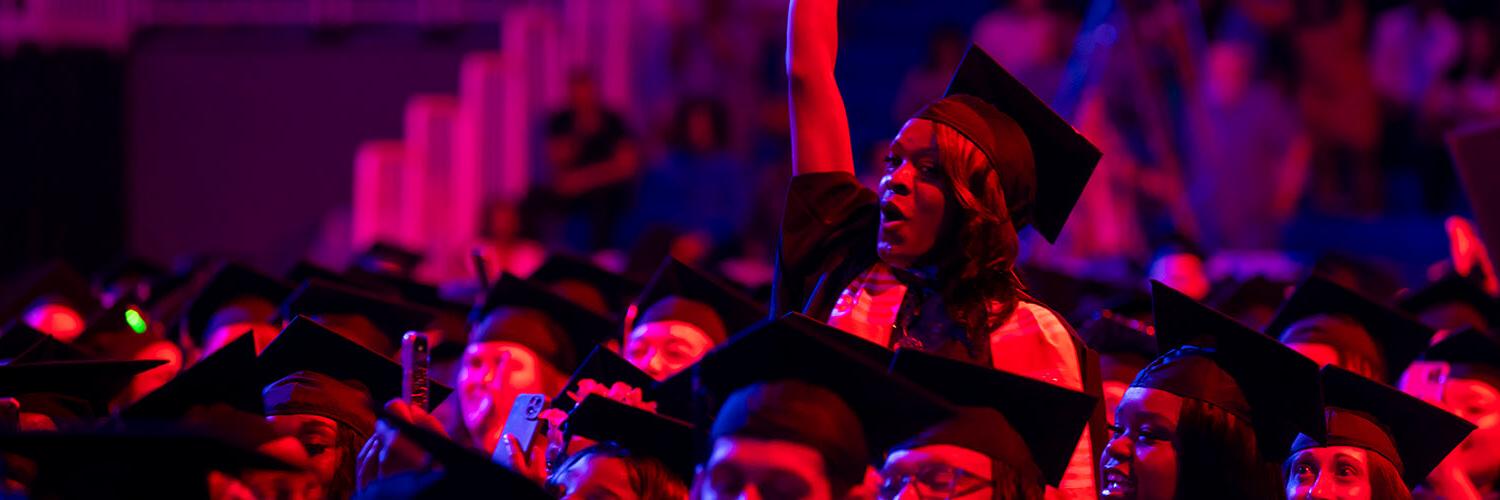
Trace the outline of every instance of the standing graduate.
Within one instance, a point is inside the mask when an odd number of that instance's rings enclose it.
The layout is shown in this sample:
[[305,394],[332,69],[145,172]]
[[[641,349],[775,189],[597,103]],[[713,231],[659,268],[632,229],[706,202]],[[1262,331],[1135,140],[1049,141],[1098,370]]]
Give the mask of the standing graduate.
[[[980,49],[969,49],[943,99],[931,103],[906,123],[892,144],[878,194],[856,180],[846,113],[834,73],[838,41],[838,0],[798,0],[791,3],[788,24],[787,68],[793,129],[793,171],[780,238],[771,313],[802,312],[883,346],[912,348],[991,366],[1077,390],[1084,390],[1083,347],[1060,316],[1025,295],[1013,269],[1019,250],[1018,230],[1030,224],[1049,240],[1055,240],[1100,157],[1097,150]],[[1077,470],[1064,480],[1061,488],[1083,498],[1093,494],[1092,470]],[[1080,440],[1078,453],[1090,454],[1088,440]]]

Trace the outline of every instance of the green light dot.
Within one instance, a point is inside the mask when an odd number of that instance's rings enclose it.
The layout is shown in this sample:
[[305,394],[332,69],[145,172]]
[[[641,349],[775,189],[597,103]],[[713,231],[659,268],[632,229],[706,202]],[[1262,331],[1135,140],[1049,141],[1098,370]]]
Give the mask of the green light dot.
[[125,319],[129,327],[137,334],[142,334],[146,332],[148,326],[145,320],[137,310],[133,309],[128,309],[125,313]]

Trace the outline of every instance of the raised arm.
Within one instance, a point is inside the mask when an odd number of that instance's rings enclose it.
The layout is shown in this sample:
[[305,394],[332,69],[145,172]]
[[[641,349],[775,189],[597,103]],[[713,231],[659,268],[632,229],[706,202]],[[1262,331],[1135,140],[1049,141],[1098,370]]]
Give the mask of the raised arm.
[[786,62],[792,134],[793,175],[821,172],[855,172],[846,109],[834,75],[838,44],[837,22],[838,0],[792,0],[789,7]]

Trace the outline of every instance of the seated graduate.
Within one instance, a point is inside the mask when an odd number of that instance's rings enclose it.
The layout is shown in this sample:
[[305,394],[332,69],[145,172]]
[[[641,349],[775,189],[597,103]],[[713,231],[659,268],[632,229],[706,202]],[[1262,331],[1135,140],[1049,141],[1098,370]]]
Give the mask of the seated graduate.
[[1490,334],[1474,330],[1467,330],[1449,336],[1424,353],[1422,363],[1413,367],[1409,376],[1402,381],[1401,389],[1431,402],[1439,402],[1442,407],[1474,424],[1476,428],[1428,478],[1427,484],[1416,490],[1416,498],[1488,498],[1500,490],[1500,432],[1500,343]]
[[667,379],[696,362],[713,347],[724,342],[729,336],[765,318],[767,311],[747,296],[720,279],[695,269],[669,256],[663,262],[626,317],[626,331],[620,352],[626,359],[658,381]]
[[1409,316],[1364,297],[1349,289],[1322,278],[1314,276],[1303,281],[1264,331],[1298,352],[1322,365],[1334,365],[1378,381],[1392,383],[1400,379],[1402,372],[1428,345],[1435,332]]
[[692,497],[707,500],[728,498],[840,499],[871,492],[860,490],[872,465],[882,460],[886,450],[955,414],[950,404],[909,381],[890,374],[879,363],[827,340],[828,333],[804,328],[805,323],[787,317],[761,323],[709,353],[694,370],[700,397],[710,408],[717,406],[708,442],[706,459],[698,466],[693,485]]
[[130,385],[133,376],[164,364],[161,360],[108,360],[32,358],[0,364],[0,398],[6,398],[2,403],[14,410],[14,421],[7,424],[18,430],[53,431],[58,430],[91,429],[110,414],[112,401]]
[[472,316],[469,341],[461,357],[457,381],[459,396],[453,404],[438,408],[434,415],[444,423],[448,433],[454,440],[491,454],[501,440],[505,422],[517,397],[522,393],[557,394],[580,360],[597,345],[619,332],[618,323],[551,292],[540,285],[505,274],[493,287]]
[[598,395],[591,395],[578,404],[568,415],[564,440],[575,436],[589,439],[596,444],[567,455],[551,473],[546,484],[559,498],[677,499],[686,499],[695,464],[699,439],[697,431],[691,424]]
[[899,349],[889,371],[916,382],[961,407],[957,414],[892,449],[881,472],[880,499],[934,498],[969,499],[1044,499],[1046,486],[1059,484],[1067,471],[1080,435],[1100,401],[1095,397],[1009,373],[916,351]]
[[304,316],[384,356],[394,356],[398,352],[402,337],[406,332],[424,330],[433,322],[433,313],[427,309],[405,301],[396,292],[378,293],[358,288],[348,284],[316,278],[302,282],[280,305],[280,318],[286,323],[298,316]]
[[[354,498],[368,500],[384,499],[496,497],[517,500],[541,500],[555,498],[529,479],[491,460],[489,456],[445,438],[439,423],[396,400],[375,412],[384,432],[392,435],[371,443],[362,457],[362,486]],[[423,454],[427,466],[389,474],[382,472],[377,480],[370,469],[386,470],[389,460],[406,461],[407,457],[392,446],[396,443],[409,443],[417,453]]]
[[1327,438],[1320,439],[1299,434],[1285,467],[1286,499],[1291,500],[1318,498],[1367,498],[1373,500],[1403,500],[1412,498],[1411,489],[1424,482],[1431,471],[1475,429],[1474,425],[1444,410],[1393,388],[1337,367],[1325,366],[1320,374],[1326,405]]
[[185,321],[181,322],[183,343],[192,346],[197,352],[193,359],[201,359],[247,333],[254,335],[256,349],[262,349],[281,331],[275,321],[279,306],[292,292],[291,286],[273,277],[243,265],[230,263],[224,265],[213,275],[187,307]]
[[1454,274],[1447,274],[1442,278],[1412,292],[1399,297],[1398,306],[1432,329],[1442,331],[1455,332],[1472,328],[1489,332],[1500,323],[1500,301],[1489,295],[1475,279]]
[[1124,395],[1117,411],[1112,437],[1101,461],[1103,486],[1101,497],[1146,500],[1189,498],[1269,499],[1281,497],[1280,467],[1297,433],[1321,438],[1324,434],[1316,364],[1281,344],[1158,283],[1153,283],[1154,320],[1159,347],[1167,352],[1142,371]]
[[[1021,247],[1018,230],[1030,225],[1049,241],[1055,241],[1100,157],[1099,151],[983,51],[973,47],[965,54],[944,97],[928,105],[905,123],[892,144],[878,192],[862,186],[855,176],[846,112],[834,72],[838,43],[838,0],[802,0],[791,3],[788,18],[787,70],[792,128],[793,170],[779,239],[771,311],[773,317],[798,311],[882,346],[914,348],[967,360],[1091,393],[1099,389],[1083,387],[1084,348],[1059,315],[1025,294],[1014,269]],[[1073,497],[1093,496],[1093,470],[1078,470],[1061,487]],[[1090,441],[1081,440],[1078,456],[1091,456]]]
[[[281,434],[297,436],[306,448],[312,469],[317,474],[325,492],[332,498],[346,498],[355,491],[356,456],[374,431],[375,416],[372,410],[376,402],[398,399],[402,393],[402,369],[399,364],[306,317],[297,317],[271,342],[257,359],[259,379],[266,383],[262,392],[265,419]],[[434,384],[430,390],[432,405],[440,404],[452,390]]]
[[1153,328],[1134,319],[1120,317],[1106,310],[1081,328],[1078,334],[1088,346],[1099,354],[1102,383],[1102,395],[1108,423],[1114,423],[1114,413],[1122,396],[1141,370],[1159,355]]
[[65,343],[71,342],[83,332],[87,319],[97,314],[103,308],[93,294],[86,279],[70,266],[59,260],[54,260],[11,278],[5,282],[3,298],[0,298],[0,322],[8,323],[16,319],[35,329],[53,336]]

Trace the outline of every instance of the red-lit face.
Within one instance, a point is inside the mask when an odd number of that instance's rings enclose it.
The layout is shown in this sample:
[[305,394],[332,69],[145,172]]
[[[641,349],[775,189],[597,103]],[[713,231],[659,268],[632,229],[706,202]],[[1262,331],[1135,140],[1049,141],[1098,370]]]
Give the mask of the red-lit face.
[[702,329],[689,323],[678,321],[657,321],[637,326],[625,339],[622,354],[630,363],[660,381],[678,373],[702,358],[705,353],[713,347],[713,342]]
[[30,309],[24,314],[24,320],[27,325],[37,330],[50,335],[65,343],[69,343],[76,339],[83,331],[85,326],[84,320],[76,310],[66,305],[55,303],[44,303]]
[[881,221],[877,237],[877,253],[886,264],[903,269],[910,268],[935,247],[945,228],[945,221],[949,211],[947,178],[938,164],[938,150],[933,122],[920,119],[908,120],[891,145],[885,174],[880,181]]
[[1196,300],[1203,300],[1210,291],[1211,283],[1207,276],[1203,261],[1198,256],[1188,253],[1174,253],[1164,255],[1154,261],[1149,272],[1150,277]]
[[1319,343],[1292,342],[1285,345],[1307,358],[1319,364],[1319,366],[1326,366],[1331,365],[1348,369],[1350,367],[1341,366],[1339,352],[1331,346]]
[[[323,489],[318,477],[311,472],[299,471],[270,471],[250,470],[239,473],[239,480],[254,498],[305,499],[323,498]],[[308,468],[311,463],[307,447],[295,436],[289,435],[265,443],[257,447],[256,451],[279,459],[290,464]]]
[[1346,446],[1332,446],[1307,449],[1299,452],[1291,458],[1291,466],[1285,490],[1287,500],[1370,500],[1371,488],[1368,455],[1365,449]]
[[300,442],[306,453],[308,469],[316,476],[319,484],[324,485],[332,484],[341,465],[337,439],[338,422],[326,417],[310,415],[279,415],[265,417],[277,433],[284,436],[293,436]]
[[274,325],[267,323],[235,323],[216,328],[208,333],[205,337],[205,342],[201,356],[205,357],[237,339],[248,331],[254,335],[255,348],[257,353],[261,352],[279,333],[279,329]]
[[1116,414],[1111,437],[1101,459],[1104,483],[1101,493],[1102,498],[1134,500],[1169,500],[1175,497],[1177,478],[1177,451],[1175,447],[1176,433],[1183,401],[1181,397],[1159,390],[1135,387],[1125,391]]
[[927,498],[943,498],[955,500],[981,500],[993,498],[992,459],[977,451],[952,445],[929,445],[891,452],[880,473],[882,481],[879,496],[883,500],[919,500]]
[[623,460],[594,454],[576,461],[558,473],[557,485],[560,489],[561,499],[592,499],[635,500],[639,498],[632,489],[630,473]]
[[828,500],[843,495],[831,492],[821,455],[811,447],[784,441],[776,441],[739,437],[726,437],[716,440],[708,460],[700,469],[695,480],[693,497],[700,500],[745,499]]
[[517,396],[524,393],[544,393],[545,387],[540,359],[532,350],[517,343],[502,341],[473,343],[468,346],[463,354],[457,380],[460,406],[467,426],[486,447],[488,452],[493,450],[498,441],[504,422]]
[[1461,378],[1450,378],[1443,383],[1442,395],[1444,408],[1478,426],[1448,458],[1467,474],[1475,484],[1493,484],[1500,479],[1500,453],[1494,452],[1500,449],[1500,390],[1484,382]]

